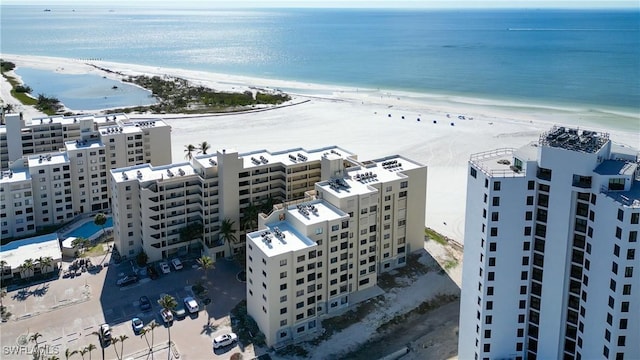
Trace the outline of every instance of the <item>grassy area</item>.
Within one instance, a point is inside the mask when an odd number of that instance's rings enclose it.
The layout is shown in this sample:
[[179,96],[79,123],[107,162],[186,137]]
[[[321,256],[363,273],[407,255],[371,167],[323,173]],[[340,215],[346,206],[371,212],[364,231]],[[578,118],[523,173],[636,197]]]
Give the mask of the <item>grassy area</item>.
[[5,73],[2,74],[12,86],[11,95],[21,102],[24,105],[34,106],[39,102],[34,98],[23,92],[18,92],[15,90],[18,86],[22,85],[17,79]]
[[428,240],[433,240],[438,243],[442,245],[447,245],[448,243],[447,238],[443,235],[430,228],[426,227],[428,228],[425,228],[425,236],[426,236]]
[[97,244],[86,249],[83,254],[84,257],[92,257],[102,255],[104,255],[106,252],[104,248],[103,244],[105,243],[101,242]]

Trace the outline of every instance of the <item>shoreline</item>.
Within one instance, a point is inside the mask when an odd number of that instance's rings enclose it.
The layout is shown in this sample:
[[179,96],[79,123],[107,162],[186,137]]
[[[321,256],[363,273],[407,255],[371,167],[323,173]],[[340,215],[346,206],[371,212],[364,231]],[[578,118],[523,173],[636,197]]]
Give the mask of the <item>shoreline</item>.
[[[229,148],[237,150],[241,153],[262,149],[276,151],[299,147],[313,149],[336,144],[355,153],[363,160],[398,154],[428,166],[426,226],[460,243],[464,243],[464,218],[468,159],[471,154],[503,147],[520,147],[539,139],[540,134],[548,130],[554,125],[585,128],[609,133],[613,141],[633,147],[640,143],[639,116],[609,114],[605,115],[592,109],[561,109],[522,104],[493,103],[485,99],[469,99],[439,95],[329,86],[306,83],[287,82],[194,71],[95,61],[94,65],[127,75],[165,75],[183,78],[192,82],[220,90],[241,91],[257,88],[281,89],[293,97],[289,104],[300,103],[295,106],[272,108],[266,111],[246,113],[184,115],[178,114],[129,114],[133,118],[163,118],[172,128],[172,162],[184,161],[184,145],[208,141],[214,149]],[[97,73],[119,79],[115,74],[101,72],[82,61],[61,58],[3,55],[2,58],[19,66],[55,69],[80,73]],[[8,90],[3,85],[2,95],[6,102]],[[25,116],[35,117],[26,110]],[[626,120],[629,124],[621,125]]]
[[[280,90],[291,95],[311,98],[319,97],[357,101],[371,101],[386,98],[400,97],[404,100],[422,103],[428,102],[431,107],[440,107],[451,108],[457,106],[480,109],[488,108],[494,113],[499,109],[507,113],[521,113],[536,114],[540,117],[561,113],[568,117],[577,116],[587,121],[589,126],[604,128],[612,127],[616,130],[629,131],[635,130],[640,131],[640,105],[637,109],[600,105],[592,107],[588,105],[556,103],[537,101],[525,101],[514,99],[468,96],[457,94],[423,92],[394,89],[376,89],[345,85],[333,85],[291,80],[282,80],[175,68],[104,61],[29,55],[7,54],[0,54],[1,58],[16,63],[16,67],[20,66],[72,74],[87,74],[92,73],[119,81],[124,77],[134,75],[164,76],[169,74],[187,80],[193,84],[208,86],[221,91],[242,91],[260,88],[271,90]],[[107,109],[94,110],[68,109],[72,111],[86,111],[99,112]],[[67,67],[58,65],[65,63]],[[602,119],[597,122],[596,117]],[[605,125],[602,118],[607,121]]]

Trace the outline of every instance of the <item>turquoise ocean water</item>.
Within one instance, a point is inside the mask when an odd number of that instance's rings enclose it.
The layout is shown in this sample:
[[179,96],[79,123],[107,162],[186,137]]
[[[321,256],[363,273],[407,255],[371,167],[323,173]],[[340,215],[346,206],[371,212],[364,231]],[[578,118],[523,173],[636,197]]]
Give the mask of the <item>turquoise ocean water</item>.
[[640,12],[636,10],[378,10],[354,9],[269,9],[259,10],[171,9],[84,7],[53,7],[48,13],[38,6],[13,6],[1,5],[1,49],[2,53],[92,59],[310,82],[353,86],[548,104],[559,104],[640,113]]

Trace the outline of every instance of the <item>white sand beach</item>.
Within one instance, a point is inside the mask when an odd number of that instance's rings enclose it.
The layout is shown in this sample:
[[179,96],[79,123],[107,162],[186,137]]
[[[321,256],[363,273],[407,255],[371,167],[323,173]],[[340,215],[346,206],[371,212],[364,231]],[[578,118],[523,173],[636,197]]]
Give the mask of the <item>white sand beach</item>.
[[[184,161],[184,145],[209,141],[213,149],[232,148],[241,152],[263,149],[275,151],[296,147],[311,149],[335,144],[355,153],[362,159],[398,154],[427,165],[428,171],[426,226],[463,243],[467,164],[470,154],[505,147],[518,147],[537,140],[540,134],[555,124],[584,127],[594,130],[610,132],[613,141],[636,147],[640,144],[640,115],[600,111],[584,108],[563,108],[456,97],[371,89],[361,89],[236,76],[178,69],[95,61],[93,65],[126,75],[166,75],[178,77],[219,90],[243,91],[255,87],[259,88],[280,89],[293,96],[292,103],[302,103],[261,112],[205,116],[188,118],[174,115],[131,114],[130,117],[163,117],[172,127],[172,149],[174,162]],[[2,54],[4,60],[12,61],[18,66],[70,73],[93,73],[118,79],[120,75],[101,71],[79,60]],[[2,78],[2,97],[5,102],[16,103],[9,95],[9,84]],[[44,116],[33,109],[16,106],[27,117]]]

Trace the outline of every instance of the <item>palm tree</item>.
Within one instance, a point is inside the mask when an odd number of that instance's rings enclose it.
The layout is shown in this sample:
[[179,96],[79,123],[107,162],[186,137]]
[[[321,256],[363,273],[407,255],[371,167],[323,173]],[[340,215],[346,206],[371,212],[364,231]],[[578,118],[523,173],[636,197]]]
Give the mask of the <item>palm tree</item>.
[[48,272],[47,269],[51,268],[53,263],[53,258],[50,256],[46,256],[48,257],[41,257],[37,260],[40,266],[42,273],[44,273]]
[[[149,355],[148,353],[147,358],[148,360],[150,354],[153,360],[153,356],[154,336],[154,329],[159,326],[155,321],[152,321],[140,331],[140,337],[144,337],[145,340],[149,349]],[[151,333],[151,341],[150,343],[146,334]]]
[[222,220],[219,236],[219,238],[228,243],[230,252],[229,256],[233,255],[232,254],[232,250],[231,243],[237,243],[238,239],[234,234],[238,231],[232,227],[236,223],[229,219]]
[[243,216],[241,220],[241,226],[243,230],[249,230],[253,229],[257,227],[257,218],[259,213],[259,209],[254,203],[250,203],[243,211]]
[[[116,354],[117,359],[121,360],[123,357],[123,345],[124,341],[128,339],[128,335],[121,335],[118,337],[114,337],[112,340],[113,347]],[[118,354],[117,348],[116,344],[120,342],[121,348],[120,354]]]
[[34,343],[35,344],[34,351],[35,354],[39,354],[38,347],[39,347],[38,340],[41,336],[42,338],[42,334],[38,332],[36,332],[29,337],[29,341]]
[[69,360],[70,357],[78,353],[78,351],[76,350],[71,351],[68,347],[65,351],[65,356],[66,360]]
[[80,354],[83,360],[84,360],[84,356],[88,351],[86,347],[84,348],[80,350],[79,349],[79,354]]
[[33,276],[34,263],[34,259],[28,258],[30,259],[26,259],[22,265],[20,265],[20,271],[23,277],[28,277]]
[[194,145],[190,144],[186,145],[185,144],[185,149],[184,151],[186,152],[185,159],[190,160],[192,160],[193,156],[193,154],[197,149]]
[[84,348],[89,352],[89,360],[91,360],[91,355],[92,351],[96,349],[96,346],[94,344],[90,343],[87,347]]
[[4,260],[0,260],[0,278],[4,277],[4,269],[5,267],[8,263]]
[[201,269],[203,269],[204,273],[203,279],[204,277],[206,280],[206,277],[208,270],[214,268],[214,263],[212,258],[208,256],[204,255],[197,259],[198,266],[199,264]]
[[211,146],[207,141],[203,141],[198,147],[198,153],[207,154],[207,152],[211,147]]
[[106,224],[107,220],[107,216],[103,213],[97,213],[94,218],[94,222],[97,226],[101,226],[103,231],[103,235],[105,235],[104,225]]
[[105,358],[105,348],[103,342],[102,342],[100,333],[98,331],[94,331],[90,334],[93,335],[94,335],[98,337],[99,344],[101,345],[102,360],[106,359]]
[[123,348],[124,342],[124,341],[128,339],[128,336],[126,335],[120,335],[118,339],[120,343],[121,346],[121,350],[120,354],[122,359],[124,356]]
[[[164,295],[163,297],[158,300],[158,304],[163,308],[163,311],[171,311],[177,307],[177,303],[175,298],[170,295]],[[171,323],[167,323],[168,339],[168,344],[169,348],[168,353],[168,359],[170,359],[171,355],[171,348],[170,350],[171,342],[171,338],[170,331]]]
[[7,294],[7,289],[7,287],[0,288],[0,320],[3,322],[7,321],[8,318],[12,315],[11,312],[7,311],[6,307],[3,304],[2,300]]

